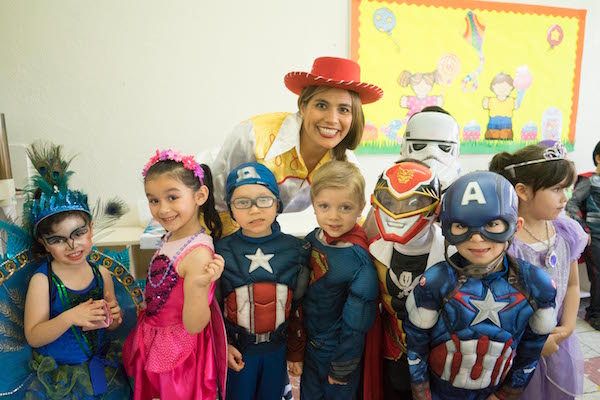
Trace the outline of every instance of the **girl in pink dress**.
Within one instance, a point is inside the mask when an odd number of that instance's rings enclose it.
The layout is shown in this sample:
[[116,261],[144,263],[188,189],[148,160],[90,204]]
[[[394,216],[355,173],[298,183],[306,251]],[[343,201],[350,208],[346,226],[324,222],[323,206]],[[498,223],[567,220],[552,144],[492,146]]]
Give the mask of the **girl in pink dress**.
[[[223,226],[214,207],[211,172],[207,166],[198,164],[192,156],[183,156],[172,150],[157,151],[143,169],[145,189],[152,215],[168,232],[151,261],[148,272],[145,296],[147,307],[138,317],[137,325],[126,340],[123,350],[123,360],[127,374],[135,380],[134,399],[218,399],[224,392],[227,363],[225,330],[220,310],[214,298],[215,282],[221,275],[224,265],[223,259],[214,253],[213,238],[220,235]],[[212,237],[207,235],[200,221],[201,212]]]

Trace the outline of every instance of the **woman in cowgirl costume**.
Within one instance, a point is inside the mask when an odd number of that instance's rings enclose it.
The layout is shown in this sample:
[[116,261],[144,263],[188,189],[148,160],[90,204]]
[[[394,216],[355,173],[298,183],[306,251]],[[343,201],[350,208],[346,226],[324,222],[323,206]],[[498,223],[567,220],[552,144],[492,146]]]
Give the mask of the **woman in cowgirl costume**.
[[273,113],[256,116],[238,125],[225,141],[215,161],[210,164],[213,171],[218,171],[214,177],[216,206],[224,223],[224,234],[230,234],[235,225],[231,220],[225,200],[225,189],[227,176],[237,166],[247,162],[258,162],[268,167],[274,174],[278,183],[282,201],[285,206],[283,213],[302,211],[311,205],[309,193],[312,176],[319,167],[331,159],[356,161],[351,151],[357,147],[362,137],[365,122],[361,105],[375,102],[383,96],[383,90],[376,86],[360,81],[360,66],[355,62],[344,58],[320,57],[314,61],[311,72],[289,72],[283,80],[288,89],[298,96],[298,113]]

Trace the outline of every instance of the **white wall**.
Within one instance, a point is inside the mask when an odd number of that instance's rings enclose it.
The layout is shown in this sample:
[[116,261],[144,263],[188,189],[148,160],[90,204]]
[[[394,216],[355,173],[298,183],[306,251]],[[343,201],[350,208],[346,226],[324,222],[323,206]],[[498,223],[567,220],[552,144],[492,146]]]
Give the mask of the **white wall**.
[[[252,1],[144,0],[60,0],[0,0],[0,111],[6,114],[9,141],[12,145],[27,144],[38,138],[50,139],[78,155],[73,164],[76,171],[73,184],[86,190],[93,200],[99,193],[122,196],[135,209],[127,222],[137,223],[136,203],[144,198],[140,170],[155,148],[173,147],[194,154],[208,147],[219,146],[225,136],[237,122],[259,113],[296,110],[296,97],[285,89],[282,77],[291,70],[308,70],[314,58],[322,55],[349,56],[349,0],[256,0]],[[519,2],[588,9],[577,125],[577,141],[573,155],[579,171],[593,169],[590,153],[600,136],[596,93],[600,87],[597,71],[600,65],[600,3],[586,0],[518,1]],[[396,157],[361,157],[370,191],[380,171]],[[466,155],[462,157],[464,170],[486,169],[490,155]]]

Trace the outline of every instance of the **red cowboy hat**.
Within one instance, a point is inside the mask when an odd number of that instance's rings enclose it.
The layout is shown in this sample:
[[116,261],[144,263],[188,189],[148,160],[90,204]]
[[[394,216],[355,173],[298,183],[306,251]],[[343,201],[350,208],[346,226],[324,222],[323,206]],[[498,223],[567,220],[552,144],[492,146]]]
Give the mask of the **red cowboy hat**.
[[326,86],[340,88],[353,91],[358,93],[361,101],[364,104],[372,103],[380,99],[383,95],[383,89],[371,84],[360,82],[360,66],[355,62],[349,59],[332,57],[321,57],[314,60],[311,72],[290,72],[284,78],[284,82],[287,88],[295,94],[300,95],[303,89],[308,86]]

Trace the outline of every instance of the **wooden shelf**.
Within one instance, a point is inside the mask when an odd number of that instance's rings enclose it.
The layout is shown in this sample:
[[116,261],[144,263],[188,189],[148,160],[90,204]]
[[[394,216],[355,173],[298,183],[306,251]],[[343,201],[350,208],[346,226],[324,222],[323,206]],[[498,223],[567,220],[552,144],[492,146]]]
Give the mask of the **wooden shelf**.
[[94,240],[93,244],[98,247],[121,246],[139,245],[141,236],[144,230],[144,229],[140,227],[122,226],[108,228],[108,234],[102,233],[100,239]]

